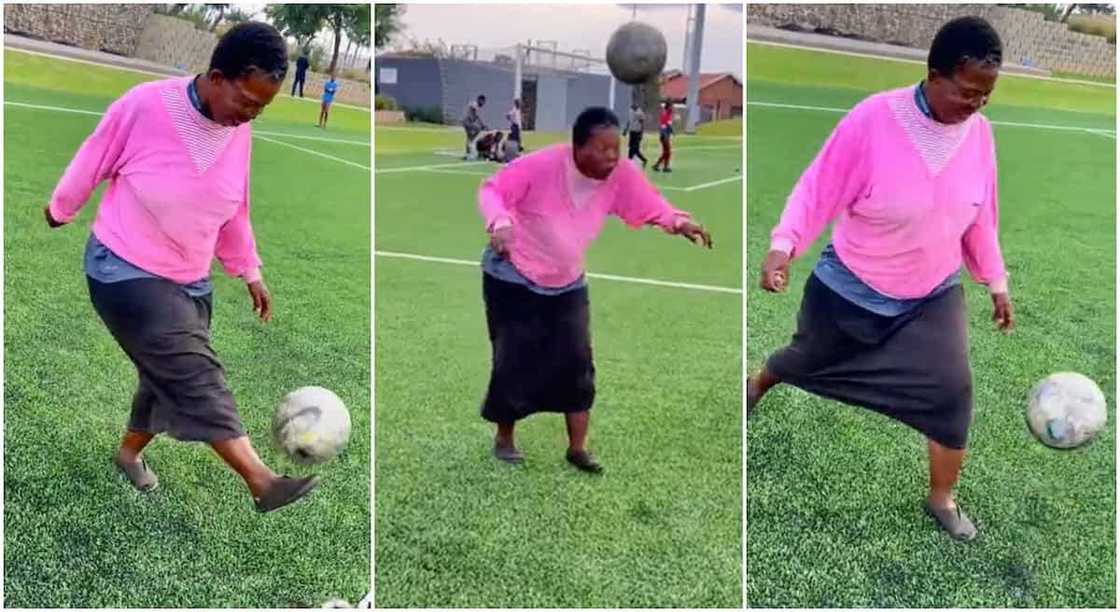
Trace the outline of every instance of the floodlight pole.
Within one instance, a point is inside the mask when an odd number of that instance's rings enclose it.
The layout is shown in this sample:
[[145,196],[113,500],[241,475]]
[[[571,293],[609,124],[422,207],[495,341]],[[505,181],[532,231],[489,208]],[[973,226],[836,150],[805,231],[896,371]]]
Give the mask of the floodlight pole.
[[514,99],[520,99],[522,94],[522,65],[523,61],[522,46],[519,42],[515,47],[514,93]]
[[699,119],[699,109],[698,100],[699,94],[700,64],[705,14],[705,4],[697,4],[696,9],[696,14],[693,34],[690,38],[690,60],[685,128],[685,133],[694,133]]

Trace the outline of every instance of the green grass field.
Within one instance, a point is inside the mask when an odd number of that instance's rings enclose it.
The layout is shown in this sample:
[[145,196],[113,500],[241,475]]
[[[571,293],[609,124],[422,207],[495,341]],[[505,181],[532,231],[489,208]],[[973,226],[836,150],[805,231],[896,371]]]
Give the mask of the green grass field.
[[[306,474],[269,445],[270,415],[284,393],[302,385],[318,384],[335,390],[350,407],[354,430],[347,451],[334,462],[313,470],[324,482],[307,500],[270,515],[257,514],[240,480],[207,447],[157,439],[146,454],[162,485],[154,494],[140,495],[111,467],[110,460],[123,430],[136,380],[135,371],[90,307],[80,260],[100,195],[94,197],[73,225],[48,232],[41,212],[68,161],[98,121],[98,116],[18,105],[14,103],[98,112],[131,86],[151,76],[5,51],[4,189],[5,391],[4,603],[6,607],[316,607],[334,596],[356,602],[369,591],[370,217],[369,113],[336,107],[328,132],[314,128],[319,106],[280,97],[254,127],[284,145],[257,139],[253,151],[252,190],[253,219],[266,280],[274,296],[274,319],[267,327],[255,321],[244,285],[215,271],[214,347],[223,360],[246,427],[264,460],[278,470]],[[294,146],[338,158],[329,159],[290,147]]]
[[[1018,329],[1007,338],[992,330],[990,301],[984,289],[967,282],[976,407],[968,458],[959,491],[963,506],[981,526],[978,541],[960,545],[939,532],[920,507],[926,488],[925,444],[917,433],[882,416],[819,399],[790,388],[778,388],[757,407],[748,427],[747,601],[754,607],[1115,607],[1115,421],[1089,446],[1069,453],[1050,450],[1033,440],[1024,423],[1027,393],[1038,379],[1054,371],[1077,370],[1097,381],[1114,409],[1115,396],[1115,90],[1002,76],[987,114],[994,121],[1091,128],[1066,130],[999,123],[995,126],[1000,166],[1001,241],[1011,275]],[[794,265],[789,294],[774,297],[757,288],[757,271],[788,192],[842,115],[836,112],[755,105],[756,100],[776,104],[846,108],[876,90],[919,82],[923,67],[748,44],[748,371],[756,371],[767,354],[789,342],[803,285],[817,256],[809,253]]]
[[[736,135],[679,137],[671,175],[650,174],[669,200],[692,213],[713,231],[715,250],[706,251],[652,229],[633,231],[612,219],[589,254],[589,272],[729,288],[728,292],[656,286],[591,278],[592,319],[598,386],[589,442],[607,470],[601,478],[578,473],[563,461],[566,438],[561,415],[536,415],[519,425],[519,443],[528,459],[522,468],[501,464],[490,456],[493,430],[478,414],[490,365],[478,261],[486,239],[476,207],[476,188],[498,165],[459,162],[464,139],[458,129],[376,129],[376,427],[375,596],[378,607],[737,607],[741,605],[741,240],[740,123],[710,128]],[[527,147],[536,149],[563,136],[526,133]],[[447,258],[463,264],[396,258],[393,253]],[[647,138],[644,149],[653,162],[656,138]]]

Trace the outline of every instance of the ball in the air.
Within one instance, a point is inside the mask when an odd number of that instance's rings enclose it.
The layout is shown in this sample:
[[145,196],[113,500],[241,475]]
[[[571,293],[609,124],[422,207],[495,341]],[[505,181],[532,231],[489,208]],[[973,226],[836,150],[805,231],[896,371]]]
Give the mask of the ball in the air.
[[323,463],[337,456],[347,444],[351,430],[350,415],[340,398],[330,390],[315,386],[308,386],[295,390],[284,397],[274,414],[272,422],[273,442],[297,463],[310,464]]
[[1081,374],[1070,372],[1054,373],[1040,381],[1031,392],[1027,413],[1027,419],[1030,430],[1041,443],[1054,448],[1069,449],[1083,445],[1097,435],[1107,422],[1107,408],[1105,396],[1095,382]]
[[607,47],[606,56],[608,67],[615,78],[627,84],[638,84],[646,82],[652,77],[660,74],[665,65],[667,56],[667,42],[659,30],[645,23],[634,21],[621,26],[611,35]]

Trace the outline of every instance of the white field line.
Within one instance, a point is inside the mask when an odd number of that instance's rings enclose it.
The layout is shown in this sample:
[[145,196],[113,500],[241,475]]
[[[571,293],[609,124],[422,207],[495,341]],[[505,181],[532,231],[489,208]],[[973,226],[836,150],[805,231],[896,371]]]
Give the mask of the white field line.
[[489,173],[471,172],[463,170],[457,170],[449,168],[428,168],[419,171],[443,174],[448,174],[481,177],[488,177],[493,176],[494,173]]
[[[356,141],[345,139],[336,139],[324,137],[299,135],[279,132],[275,132],[259,130],[253,130],[253,135],[263,135],[328,142],[332,143],[362,146],[370,146],[369,142]],[[5,100],[3,104],[18,107],[39,110],[96,116],[102,116],[104,112],[55,106],[32,104]]]
[[[397,168],[379,169],[375,171],[376,174],[411,171],[483,177],[493,176],[492,172],[483,173],[460,170],[454,168],[467,165],[468,161],[450,164],[438,164],[423,166],[416,166],[404,168]],[[708,188],[734,181],[741,180],[739,175],[718,180],[689,186],[654,185],[659,189],[671,191],[690,192]],[[487,162],[469,162],[473,164],[485,163]]]
[[99,62],[66,56],[8,46],[4,46],[4,50],[49,58],[64,61],[96,66],[104,68],[136,73],[164,78],[175,78],[174,75],[136,68],[120,66],[103,62]]
[[[753,39],[748,32],[747,41],[753,44],[788,48],[855,57],[860,57],[900,63],[915,64],[924,66],[928,63],[924,60],[901,58],[851,51],[838,50],[787,43],[765,41]],[[1115,88],[1117,84],[1074,79],[1068,79],[1056,77],[1009,72],[1003,72],[1000,76],[1004,78],[1023,78],[1085,85],[1097,87]]]
[[280,132],[275,132],[259,130],[254,129],[252,133],[270,136],[308,140],[318,141],[338,144],[342,144],[368,147],[372,145],[372,141],[361,141],[314,136],[292,134]]
[[735,181],[742,181],[742,176],[734,176],[718,180],[691,186],[683,188],[683,191],[690,192],[700,190]]
[[[1026,123],[1005,121],[989,120],[990,124],[1001,126],[1080,132],[1097,132],[1111,134],[1115,134],[1115,131],[1094,128],[1060,125]],[[850,109],[831,107],[779,103],[760,101],[747,101],[748,106],[802,110],[841,113],[847,113]]]
[[[156,76],[163,78],[177,78],[173,75],[141,69],[123,66],[106,62],[101,62],[48,53],[9,46],[5,46],[4,50],[71,62],[102,67],[107,69],[124,71]],[[369,113],[371,108],[355,105],[336,102],[331,105],[337,107],[343,107],[363,111]],[[301,98],[295,97],[283,92],[282,97],[310,102],[318,103],[321,101],[310,98]]]
[[258,139],[294,149],[296,150],[351,166],[370,171],[371,167],[338,157],[284,142],[260,135],[253,135]]
[[[370,113],[372,108],[358,105],[336,102],[332,102],[332,108],[339,107],[352,109],[369,113]],[[310,103],[320,104],[321,100],[308,97],[306,98],[300,98],[296,96],[292,96],[288,93],[282,93],[281,96],[285,98],[297,101],[312,102]],[[290,92],[290,86],[288,90]]]
[[453,168],[491,163],[486,161],[475,161],[471,162],[465,161],[442,164],[434,164],[415,166],[402,167],[380,168],[375,170],[375,174],[401,173],[415,171],[422,171],[441,168]]
[[[587,272],[586,277],[613,281],[701,291],[721,293],[741,294],[742,290],[738,288],[688,283],[684,283],[651,279]],[[404,259],[466,266],[479,267],[481,262],[459,259],[428,256],[406,253],[376,250],[375,254],[380,257]]]

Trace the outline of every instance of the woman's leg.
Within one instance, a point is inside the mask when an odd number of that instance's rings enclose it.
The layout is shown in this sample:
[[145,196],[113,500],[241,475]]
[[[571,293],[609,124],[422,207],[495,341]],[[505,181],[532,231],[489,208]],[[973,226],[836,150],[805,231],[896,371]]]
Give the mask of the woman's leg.
[[958,482],[962,466],[966,453],[966,449],[953,449],[942,445],[930,439],[928,443],[929,461],[929,489],[928,502],[931,507],[937,509],[951,509],[955,507],[953,489]]
[[750,415],[754,407],[770,389],[782,381],[764,366],[755,377],[748,377],[746,394],[747,398],[747,414]]
[[122,438],[120,447],[118,453],[118,460],[122,463],[134,463],[138,461],[143,450],[154,438],[156,434],[131,430],[127,430]]
[[212,442],[211,446],[226,464],[242,477],[254,498],[258,498],[265,493],[268,489],[278,478],[276,474],[262,462],[252,445],[247,435],[236,438]]
[[515,422],[497,423],[495,439],[495,446],[504,449],[513,449],[516,447],[514,434]]
[[586,450],[586,440],[589,427],[589,419],[590,411],[580,411],[582,412],[565,413],[566,426],[569,439],[569,453],[580,452]]

